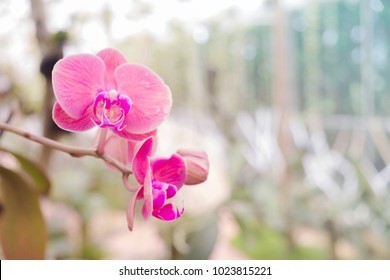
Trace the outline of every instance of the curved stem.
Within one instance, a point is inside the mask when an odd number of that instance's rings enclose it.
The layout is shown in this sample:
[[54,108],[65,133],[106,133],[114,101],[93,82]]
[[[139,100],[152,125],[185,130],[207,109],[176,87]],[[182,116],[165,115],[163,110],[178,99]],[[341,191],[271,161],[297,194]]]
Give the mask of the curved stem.
[[16,134],[32,141],[51,148],[57,150],[67,153],[72,156],[75,157],[91,156],[94,157],[99,158],[114,166],[124,174],[128,175],[132,174],[131,169],[115,159],[95,149],[87,148],[80,148],[64,144],[61,143],[42,136],[35,135],[20,129],[5,123],[0,123],[0,131],[7,131]]
[[124,173],[122,177],[122,182],[123,180],[124,185],[129,191],[134,192],[139,191],[137,190],[141,187],[139,186],[131,186],[131,185],[128,180],[130,174],[126,174]]

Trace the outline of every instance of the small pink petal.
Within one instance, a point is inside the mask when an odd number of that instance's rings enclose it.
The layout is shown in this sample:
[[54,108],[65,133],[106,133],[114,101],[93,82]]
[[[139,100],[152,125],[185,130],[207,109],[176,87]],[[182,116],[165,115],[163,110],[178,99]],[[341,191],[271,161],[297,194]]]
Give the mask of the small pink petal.
[[153,209],[155,209],[156,210],[161,208],[165,204],[167,197],[167,195],[165,191],[156,189],[153,189],[152,194],[153,192]]
[[[104,153],[115,159],[126,166],[129,162],[129,147],[131,150],[132,146],[133,145],[128,143],[130,142],[123,138],[122,138],[115,134],[110,130],[108,130],[103,150],[104,150]],[[109,167],[115,171],[119,171],[117,168],[106,162],[105,162]]]
[[135,134],[127,131],[125,126],[125,128],[123,130],[119,131],[115,131],[115,133],[122,137],[126,138],[130,140],[137,141],[141,141],[146,139],[147,138],[152,137],[156,137],[157,135],[157,131],[156,129],[146,133],[140,134]]
[[147,163],[148,163],[145,175],[144,184],[143,183],[144,190],[143,195],[144,193],[144,203],[142,211],[143,216],[145,220],[149,218],[152,214],[153,210],[153,204],[152,183],[152,171],[150,165],[150,159],[151,158],[147,157]]
[[127,159],[127,164],[130,163],[132,163],[133,160],[135,155],[135,150],[138,143],[139,142],[131,141],[128,140],[127,143],[127,157],[128,161]]
[[156,181],[163,182],[168,184],[172,184],[176,186],[178,190],[182,187],[186,179],[186,167],[185,163],[181,157],[175,154],[168,158],[158,158],[153,160],[152,164],[153,176]]
[[108,92],[112,89],[117,89],[117,84],[115,78],[115,70],[118,66],[127,62],[125,58],[121,53],[116,50],[111,48],[107,48],[97,53],[97,56],[101,58],[104,62],[106,67],[105,80],[105,88]]
[[144,184],[145,177],[146,175],[146,171],[150,166],[149,155],[150,157],[152,153],[153,143],[153,139],[154,138],[150,137],[140,144],[139,148],[136,150],[134,158],[132,162],[132,169],[135,177],[139,184]]
[[153,184],[153,189],[156,189],[165,191],[167,195],[167,199],[168,199],[176,195],[177,191],[177,189],[175,185],[171,184],[163,183],[165,182],[154,181]]
[[137,196],[137,200],[140,200],[144,198],[144,188],[142,185],[140,189],[138,192]]
[[153,189],[161,190],[165,189],[164,188],[167,184],[163,182],[155,181],[153,183]]
[[70,116],[62,109],[60,105],[56,102],[54,105],[52,115],[54,122],[61,128],[68,131],[75,131],[73,132],[84,131],[90,129],[95,126],[94,122],[91,120],[90,116],[92,113],[92,109],[91,107],[87,109],[86,114],[80,118],[74,118]]
[[[126,140],[127,144],[127,149],[123,149],[122,151],[127,151],[127,163],[125,164],[132,163],[133,161],[136,153],[139,149],[142,144],[141,143],[146,140],[146,138],[152,137],[153,145],[151,149],[152,149],[150,155],[153,155],[155,150],[157,146],[157,130],[155,130],[149,133],[140,135],[138,134],[132,134],[129,138],[128,134],[127,137],[123,137],[121,133],[116,130],[114,135],[118,138],[121,139]],[[138,178],[141,179],[138,183],[142,184],[143,178]],[[124,152],[122,156],[125,156]],[[111,144],[114,145],[116,144]]]
[[129,202],[126,212],[127,221],[128,225],[128,228],[131,232],[133,229],[134,219],[136,202],[138,194],[141,190],[141,187],[137,192],[137,193],[132,196]]
[[168,184],[166,190],[167,195],[167,199],[168,199],[175,196],[177,192],[177,190],[176,186],[172,184]]
[[[108,148],[107,153],[113,155],[111,156],[117,159],[122,163],[126,165],[130,164],[133,161],[137,146],[139,142],[127,140],[121,137],[116,134],[113,134],[112,138],[118,138],[114,141],[111,140],[113,139],[109,138],[108,137],[109,142],[106,142],[106,146],[108,146]],[[109,133],[112,133],[111,129]],[[124,141],[127,144],[123,144]]]
[[88,54],[80,54],[78,55],[72,55],[58,61],[55,65],[52,73],[52,77],[54,93],[58,102],[66,113],[73,118],[78,119],[85,116],[86,109],[93,104],[97,91],[104,86],[104,80],[105,66],[103,61],[99,57]]
[[180,210],[176,208],[176,210],[174,209],[172,204],[167,204],[158,210],[153,211],[153,216],[159,219],[166,221],[171,221],[175,220],[179,218],[183,215],[184,211],[184,207]]
[[132,109],[126,117],[124,123],[128,132],[142,134],[155,129],[165,120],[169,113],[172,105],[171,93],[169,89],[164,83],[161,78],[147,67],[135,64],[126,63],[119,66],[116,70],[115,76],[118,86],[118,92],[129,96],[132,101]]

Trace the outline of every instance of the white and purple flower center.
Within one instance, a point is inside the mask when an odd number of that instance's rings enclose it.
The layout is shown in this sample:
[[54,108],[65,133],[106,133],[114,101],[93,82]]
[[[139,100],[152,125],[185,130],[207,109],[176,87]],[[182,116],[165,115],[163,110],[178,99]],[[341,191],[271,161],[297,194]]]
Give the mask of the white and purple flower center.
[[101,128],[109,127],[119,131],[123,130],[125,126],[123,124],[125,117],[131,109],[131,101],[129,97],[125,95],[119,93],[115,90],[110,90],[109,92],[102,90],[100,90],[95,98],[93,107],[93,111],[97,121],[93,121]]

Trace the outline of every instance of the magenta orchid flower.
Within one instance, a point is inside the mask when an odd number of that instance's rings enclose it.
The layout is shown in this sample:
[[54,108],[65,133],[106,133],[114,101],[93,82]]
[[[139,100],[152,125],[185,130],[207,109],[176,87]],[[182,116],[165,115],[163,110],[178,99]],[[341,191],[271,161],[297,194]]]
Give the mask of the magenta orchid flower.
[[145,66],[127,63],[121,52],[109,48],[101,51],[95,55],[85,54],[71,55],[57,62],[52,72],[53,88],[57,101],[53,109],[53,118],[59,127],[71,131],[84,131],[96,126],[103,128],[109,128],[118,135],[132,139],[144,139],[154,133],[153,132],[169,114],[172,102],[170,90],[164,83],[161,78]]
[[142,210],[142,214],[145,220],[151,216],[166,221],[172,221],[182,216],[184,212],[184,207],[180,210],[174,207],[172,203],[167,203],[167,200],[175,196],[176,194],[184,184],[186,179],[186,165],[184,161],[180,156],[175,154],[168,158],[159,158],[151,159],[153,147],[153,138],[151,137],[142,143],[141,147],[136,151],[132,164],[133,172],[137,181],[141,186],[136,194],[130,200],[127,212],[128,227],[131,231],[133,226],[135,206],[136,200],[144,199]]
[[[71,131],[84,131],[96,126],[104,129],[99,131],[96,151],[96,155],[105,155],[105,162],[112,169],[122,171],[122,177],[125,187],[131,192],[135,192],[129,203],[127,210],[127,218],[129,230],[133,229],[135,207],[137,200],[143,200],[142,213],[145,220],[152,216],[165,221],[174,221],[183,215],[184,208],[178,209],[169,200],[174,197],[184,184],[191,185],[202,183],[207,179],[209,167],[208,157],[205,152],[197,150],[180,150],[168,158],[154,158],[153,154],[157,144],[157,128],[169,114],[172,103],[170,90],[160,77],[145,66],[127,63],[123,55],[114,49],[109,48],[101,51],[95,55],[87,54],[72,55],[58,61],[54,67],[52,74],[52,80],[54,93],[57,100],[53,108],[53,119],[59,127]],[[128,177],[131,173],[127,167],[130,163],[138,185],[135,189],[128,181]]]

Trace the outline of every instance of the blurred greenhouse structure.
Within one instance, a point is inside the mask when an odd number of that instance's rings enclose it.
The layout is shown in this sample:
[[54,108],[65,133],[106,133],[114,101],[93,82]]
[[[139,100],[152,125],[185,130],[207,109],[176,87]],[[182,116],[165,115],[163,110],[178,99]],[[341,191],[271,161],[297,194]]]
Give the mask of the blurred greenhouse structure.
[[95,53],[106,47],[114,47],[122,52],[130,62],[144,64],[160,75],[172,90],[173,104],[171,114],[160,130],[158,153],[173,153],[177,146],[189,147],[197,146],[208,152],[210,160],[210,178],[200,186],[186,186],[180,197],[186,210],[184,216],[171,223],[137,217],[134,232],[128,232],[125,217],[128,196],[118,175],[94,158],[75,159],[59,152],[49,151],[36,144],[6,132],[0,135],[0,164],[6,167],[14,164],[1,151],[2,147],[39,161],[51,181],[51,191],[39,199],[47,229],[48,241],[45,258],[52,259],[390,259],[390,86],[390,2],[381,0],[237,0],[174,0],[158,1],[142,0],[94,1],[95,5],[83,6],[74,0],[1,0],[0,5],[0,120],[34,133],[83,147],[93,144],[95,131],[79,133],[65,133],[54,127],[51,118],[52,95],[50,75],[52,65],[63,56],[75,53]]

